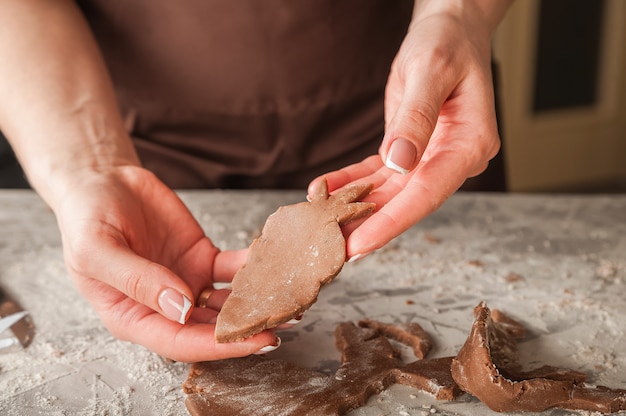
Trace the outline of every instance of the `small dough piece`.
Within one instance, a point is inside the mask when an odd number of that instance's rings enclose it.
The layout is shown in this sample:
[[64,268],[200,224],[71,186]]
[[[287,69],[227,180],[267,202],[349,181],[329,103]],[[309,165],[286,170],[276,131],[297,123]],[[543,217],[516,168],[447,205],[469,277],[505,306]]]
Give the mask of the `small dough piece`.
[[325,179],[320,181],[311,201],[282,207],[269,217],[260,235],[251,245],[246,263],[235,275],[232,282],[232,291],[223,306],[217,318],[215,334],[217,342],[228,342],[237,341],[277,326],[303,314],[316,300],[321,287],[331,281],[342,269],[346,255],[345,241],[340,225],[370,215],[376,206],[372,203],[358,201],[368,195],[372,188],[371,184],[350,186],[329,195]]
[[300,367],[282,360],[274,360],[265,356],[251,356],[220,361],[196,363],[192,365],[189,376],[183,387],[187,396],[186,405],[191,415],[278,415],[314,415],[322,416],[343,414],[364,404],[370,396],[383,390],[395,383],[403,384],[431,393],[438,399],[451,400],[461,393],[450,374],[451,357],[429,360],[418,360],[405,365],[387,338],[410,342],[408,346],[428,354],[423,345],[431,345],[430,338],[417,323],[397,327],[368,320],[360,322],[358,327],[350,322],[340,324],[335,331],[336,345],[341,352],[341,366],[335,374],[327,374]]
[[500,412],[527,411],[539,412],[551,408],[559,408],[573,410],[583,410],[610,413],[626,409],[626,390],[612,389],[603,386],[593,387],[585,384],[586,375],[577,371],[546,366],[527,372],[522,371],[518,359],[518,351],[516,339],[524,335],[523,326],[500,312],[492,314],[483,301],[474,310],[475,319],[468,339],[452,363],[451,370],[453,378],[463,390],[475,396],[493,410]]
[[377,331],[381,334],[413,348],[414,355],[420,359],[424,359],[432,347],[432,341],[429,335],[424,331],[420,325],[416,323],[398,324],[389,324],[371,320],[363,320],[359,322],[359,326],[373,329]]

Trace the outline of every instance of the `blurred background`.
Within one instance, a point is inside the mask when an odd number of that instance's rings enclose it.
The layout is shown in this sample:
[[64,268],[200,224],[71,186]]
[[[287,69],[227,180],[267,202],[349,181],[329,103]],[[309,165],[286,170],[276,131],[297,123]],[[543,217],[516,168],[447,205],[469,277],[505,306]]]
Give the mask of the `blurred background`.
[[[498,67],[500,119],[508,189],[513,192],[623,193],[626,188],[626,0],[516,0],[494,37],[494,54]],[[0,188],[20,188],[29,186],[7,142],[0,137]]]
[[536,192],[626,192],[626,2],[619,0],[516,0],[494,37],[494,55],[499,68],[501,110],[500,123],[503,139],[509,191]]

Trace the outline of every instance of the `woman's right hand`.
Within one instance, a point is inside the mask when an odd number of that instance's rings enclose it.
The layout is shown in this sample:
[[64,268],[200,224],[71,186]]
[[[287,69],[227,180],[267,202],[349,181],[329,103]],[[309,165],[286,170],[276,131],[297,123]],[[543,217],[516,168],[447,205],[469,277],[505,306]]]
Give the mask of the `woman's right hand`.
[[216,282],[229,282],[245,259],[245,251],[221,251],[214,246],[180,199],[151,173],[137,166],[122,166],[103,172],[82,174],[58,201],[55,211],[61,232],[66,265],[78,289],[94,308],[109,331],[118,338],[140,344],[157,353],[175,360],[189,362],[211,360],[243,356],[271,349],[280,342],[272,332],[267,331],[240,342],[219,344],[215,342],[214,333],[216,316],[228,292],[218,291],[211,297],[207,308],[194,307],[195,301],[202,291]]

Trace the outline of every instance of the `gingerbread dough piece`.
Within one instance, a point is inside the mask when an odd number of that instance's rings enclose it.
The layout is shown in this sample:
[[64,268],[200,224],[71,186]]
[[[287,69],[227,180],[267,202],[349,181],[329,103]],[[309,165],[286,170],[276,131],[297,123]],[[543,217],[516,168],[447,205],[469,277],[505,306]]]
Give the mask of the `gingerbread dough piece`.
[[232,282],[232,291],[217,318],[215,334],[217,342],[227,342],[240,340],[269,328],[273,328],[302,314],[316,301],[320,288],[331,281],[342,269],[346,255],[345,241],[340,226],[354,220],[371,214],[375,207],[373,203],[358,202],[372,191],[370,184],[347,187],[329,196],[326,180],[321,180],[311,201],[282,207],[269,217],[260,236],[251,245],[246,263],[236,274]]
[[424,359],[432,347],[432,341],[429,335],[423,330],[419,324],[415,323],[399,324],[394,325],[371,320],[363,320],[359,322],[360,326],[374,329],[381,334],[413,348],[414,355],[420,359]]
[[586,375],[577,371],[546,366],[527,372],[523,372],[517,360],[518,351],[515,339],[524,335],[523,327],[501,313],[492,314],[485,304],[483,302],[474,309],[475,319],[468,339],[452,363],[451,369],[453,378],[463,390],[470,393],[478,398],[493,410],[501,412],[520,411],[542,411],[554,407],[572,410],[585,410],[609,413],[626,409],[626,390],[610,389],[606,387],[592,387],[585,384]]
[[340,324],[335,331],[336,345],[341,351],[341,366],[335,374],[331,375],[300,367],[282,360],[273,360],[265,356],[251,356],[243,358],[193,364],[188,378],[183,387],[187,395],[186,406],[192,415],[290,415],[332,415],[343,414],[364,404],[370,396],[381,391],[395,383],[405,384],[430,393],[441,399],[451,400],[461,393],[449,373],[452,357],[429,360],[418,360],[405,365],[400,361],[398,352],[393,348],[387,337],[397,340],[410,340],[410,347],[428,353],[419,345],[431,345],[427,335],[417,324],[397,328],[373,321],[363,321],[360,327],[348,322]]

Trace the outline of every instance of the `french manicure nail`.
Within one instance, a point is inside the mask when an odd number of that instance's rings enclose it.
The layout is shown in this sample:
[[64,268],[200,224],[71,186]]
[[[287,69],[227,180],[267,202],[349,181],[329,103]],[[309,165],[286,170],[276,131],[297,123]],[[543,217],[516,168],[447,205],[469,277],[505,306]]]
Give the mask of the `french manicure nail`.
[[230,282],[213,282],[213,288],[216,290],[220,290],[224,289],[231,290],[232,288],[232,283]]
[[184,324],[187,319],[191,309],[192,303],[188,298],[176,290],[171,288],[167,288],[161,292],[158,298],[158,303],[163,313],[168,319]]
[[347,262],[350,263],[352,263],[362,259],[370,255],[372,253],[370,252],[366,253],[359,253],[354,255],[349,258]]
[[276,337],[275,341],[273,344],[265,346],[255,353],[255,355],[259,355],[267,353],[275,350],[280,346],[282,341],[280,337]]
[[410,141],[404,138],[399,137],[394,140],[391,145],[385,163],[387,167],[404,175],[408,174],[414,167],[416,163],[418,154],[415,145]]
[[293,325],[300,323],[302,319],[302,315],[299,316],[294,318],[286,322],[286,324]]

